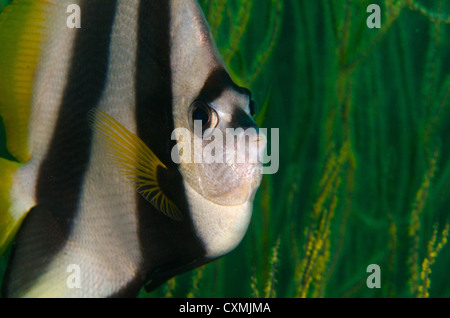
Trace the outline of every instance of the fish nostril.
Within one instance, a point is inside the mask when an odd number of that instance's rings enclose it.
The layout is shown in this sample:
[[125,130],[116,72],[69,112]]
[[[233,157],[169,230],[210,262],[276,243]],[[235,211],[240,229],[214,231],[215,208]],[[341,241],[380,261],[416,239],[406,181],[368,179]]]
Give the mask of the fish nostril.
[[259,132],[256,139],[257,149],[258,147],[258,152],[260,155],[263,154],[267,146],[267,138],[265,134],[260,132]]
[[257,134],[256,141],[257,142],[261,144],[262,143],[266,144],[267,142],[267,137],[263,132],[259,130],[259,126],[256,130]]
[[261,134],[258,134],[257,139],[256,137],[256,142],[261,143],[266,143],[266,139],[265,135]]

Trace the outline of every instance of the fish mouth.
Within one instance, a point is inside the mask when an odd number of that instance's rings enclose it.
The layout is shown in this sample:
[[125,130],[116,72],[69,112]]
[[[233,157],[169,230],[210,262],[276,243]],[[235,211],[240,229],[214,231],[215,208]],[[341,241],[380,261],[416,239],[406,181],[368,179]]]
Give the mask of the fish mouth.
[[261,168],[255,166],[247,173],[245,177],[237,178],[233,179],[233,183],[237,186],[229,186],[230,179],[223,182],[219,182],[215,179],[206,180],[203,178],[199,178],[198,183],[193,185],[191,182],[186,182],[187,184],[193,191],[206,200],[220,206],[239,206],[248,202],[252,202],[262,179]]
[[253,200],[256,191],[260,184],[262,177],[262,164],[256,163],[211,163],[207,164],[202,164],[197,167],[198,177],[194,180],[187,180],[187,182],[193,190],[205,199],[218,205],[225,206],[237,206]]
[[197,164],[193,159],[189,162],[182,162],[179,168],[189,186],[199,195],[205,199],[218,205],[225,206],[237,206],[253,200],[257,189],[261,183],[263,169],[262,158],[266,145],[266,136],[257,132],[249,135],[241,134],[234,136],[231,143],[224,143],[219,146],[214,145],[214,148],[209,148],[213,143],[204,141],[199,145],[202,155],[209,155],[208,149],[214,149],[214,155],[211,157],[201,157]]

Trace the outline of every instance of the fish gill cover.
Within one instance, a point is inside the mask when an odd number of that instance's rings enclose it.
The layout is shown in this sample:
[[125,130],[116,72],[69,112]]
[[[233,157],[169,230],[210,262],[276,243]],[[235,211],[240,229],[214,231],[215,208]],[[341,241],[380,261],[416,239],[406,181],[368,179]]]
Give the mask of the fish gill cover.
[[[280,128],[280,166],[277,174],[265,175],[256,197],[250,227],[242,243],[229,255],[215,262],[174,278],[150,294],[141,291],[141,297],[450,297],[448,266],[450,262],[450,246],[446,244],[449,233],[450,173],[450,2],[443,0],[428,1],[418,0],[353,1],[349,0],[201,0],[201,4],[219,48],[234,80],[240,85],[250,87],[258,104],[256,120],[261,127]],[[368,28],[369,4],[378,4],[381,9],[381,28]],[[371,264],[376,264],[381,272],[380,288],[370,288]],[[6,151],[3,127],[0,127],[0,156],[10,158]],[[4,274],[8,253],[0,259],[0,277]],[[11,1],[0,0],[0,8]]]

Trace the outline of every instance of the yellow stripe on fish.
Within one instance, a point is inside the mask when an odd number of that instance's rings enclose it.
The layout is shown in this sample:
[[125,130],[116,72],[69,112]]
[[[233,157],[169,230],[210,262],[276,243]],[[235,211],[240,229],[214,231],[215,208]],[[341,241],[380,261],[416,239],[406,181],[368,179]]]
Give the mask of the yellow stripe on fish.
[[41,45],[44,35],[46,6],[51,2],[36,0],[16,0],[4,9],[0,16],[0,115],[3,120],[6,132],[8,150],[19,162],[27,162],[30,158],[28,139],[28,123],[30,115],[30,108],[34,76],[36,68],[38,63]]
[[12,205],[10,193],[14,174],[20,166],[20,164],[4,159],[0,158],[0,177],[1,175],[0,185],[0,255],[2,255],[13,238],[18,229],[25,214],[23,216],[15,217],[11,210],[12,209]]

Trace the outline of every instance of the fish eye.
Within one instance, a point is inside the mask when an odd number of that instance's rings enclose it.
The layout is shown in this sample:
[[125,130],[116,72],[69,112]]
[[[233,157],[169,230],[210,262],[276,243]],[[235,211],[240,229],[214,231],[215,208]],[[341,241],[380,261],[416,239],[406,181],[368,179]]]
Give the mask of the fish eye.
[[195,121],[201,121],[202,129],[202,134],[208,129],[217,127],[218,121],[218,116],[215,110],[207,103],[201,100],[197,100],[191,104],[189,111],[189,115],[191,127],[193,131]]

